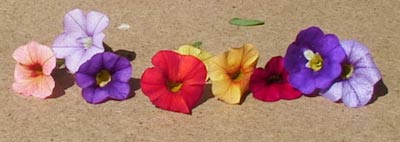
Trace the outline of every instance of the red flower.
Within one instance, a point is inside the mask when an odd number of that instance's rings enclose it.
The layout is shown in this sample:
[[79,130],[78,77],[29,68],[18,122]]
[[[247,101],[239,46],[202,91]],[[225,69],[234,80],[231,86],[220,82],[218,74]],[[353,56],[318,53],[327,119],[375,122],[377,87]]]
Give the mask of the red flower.
[[257,68],[254,72],[251,77],[250,86],[250,90],[255,98],[263,101],[270,102],[277,101],[281,99],[290,100],[298,98],[301,96],[301,92],[291,86],[291,85],[288,81],[288,73],[285,69],[283,63],[283,59],[281,56],[277,56],[270,59],[266,65],[265,69]]
[[161,51],[152,57],[152,61],[153,67],[146,69],[142,76],[141,83],[141,87],[144,94],[147,95],[152,103],[161,109],[190,114],[192,109],[197,105],[202,95],[204,89],[207,73],[206,68],[202,61],[193,56],[187,55],[182,55],[178,53],[171,51]]

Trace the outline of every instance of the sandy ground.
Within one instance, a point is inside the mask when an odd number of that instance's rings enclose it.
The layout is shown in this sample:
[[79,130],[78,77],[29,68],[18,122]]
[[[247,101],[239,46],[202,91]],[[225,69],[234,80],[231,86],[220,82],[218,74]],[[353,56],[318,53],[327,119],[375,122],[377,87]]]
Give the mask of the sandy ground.
[[[309,141],[396,141],[400,140],[399,66],[398,53],[400,49],[400,2],[395,0],[345,1],[272,1],[268,0],[248,1],[233,0],[199,1],[194,0],[166,1],[145,0],[93,1],[78,0],[62,1],[39,0],[35,1],[25,0],[1,0],[0,5],[0,41],[1,47],[0,56],[1,80],[0,91],[0,142],[21,141],[89,141],[93,142],[102,141]],[[139,88],[138,84],[140,76],[146,68],[151,66],[150,58],[159,50],[176,48],[180,45],[203,40],[203,48],[217,55],[230,47],[238,47],[245,43],[252,43],[260,50],[259,67],[263,66],[271,56],[283,55],[299,31],[313,25],[319,26],[327,33],[335,33],[342,39],[356,39],[369,46],[371,53],[382,73],[384,85],[389,89],[387,94],[368,106],[357,109],[347,108],[341,104],[332,103],[322,97],[303,97],[297,100],[266,103],[256,100],[250,94],[242,105],[228,105],[214,98],[210,98],[194,109],[192,115],[187,115],[165,111],[155,108]],[[136,52],[136,58],[132,61],[134,73],[132,74],[135,96],[123,102],[111,101],[98,105],[87,104],[81,97],[80,88],[73,84],[70,76],[58,75],[57,79],[65,84],[58,89],[66,88],[65,94],[55,99],[41,100],[17,95],[11,88],[15,63],[11,56],[12,52],[19,46],[34,40],[50,46],[57,35],[63,31],[62,24],[64,13],[73,8],[80,8],[86,11],[97,10],[106,13],[110,18],[110,26],[105,30],[106,36],[105,43],[115,50],[123,49]],[[265,26],[239,27],[230,25],[228,21],[234,17],[240,17],[266,20]],[[120,30],[116,27],[123,23],[127,23],[132,27],[127,30]],[[208,86],[205,95],[210,95]]]

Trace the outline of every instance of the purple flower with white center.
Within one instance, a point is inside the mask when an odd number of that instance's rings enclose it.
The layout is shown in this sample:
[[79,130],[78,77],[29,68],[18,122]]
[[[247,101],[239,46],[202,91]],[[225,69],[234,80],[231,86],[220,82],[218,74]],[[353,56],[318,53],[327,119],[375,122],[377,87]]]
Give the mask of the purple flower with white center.
[[365,105],[371,100],[374,90],[374,85],[381,79],[381,75],[379,70],[376,66],[366,46],[356,41],[352,40],[348,40],[346,41],[341,41],[341,44],[345,51],[347,57],[342,64],[342,71],[341,75],[336,83],[326,90],[322,91],[320,94],[330,100],[335,102],[341,99],[344,104],[349,107],[360,107]]
[[82,88],[82,96],[87,102],[92,104],[96,104],[104,102],[109,99],[120,100],[124,100],[128,98],[130,90],[129,82],[132,72],[131,64],[128,59],[122,57],[110,52],[104,52],[95,55],[89,60],[81,65],[81,66],[75,75],[77,85]]
[[292,85],[294,87],[300,91],[305,94],[311,94],[321,89],[326,89],[330,87],[334,81],[341,73],[341,63],[345,57],[345,53],[339,42],[338,38],[333,34],[324,34],[320,28],[316,27],[311,27],[302,31],[298,34],[296,39],[288,48],[286,54],[284,58],[284,65],[289,73],[289,81]]
[[101,52],[104,52],[103,41],[105,35],[102,31],[109,25],[109,18],[104,14],[99,12],[93,11],[90,12],[85,15],[81,9],[75,9],[70,11],[65,15],[64,20],[64,32],[56,38],[53,44],[53,51],[55,52],[56,58],[65,59],[65,64],[71,73],[75,73],[79,68],[81,64],[88,60],[94,55]]

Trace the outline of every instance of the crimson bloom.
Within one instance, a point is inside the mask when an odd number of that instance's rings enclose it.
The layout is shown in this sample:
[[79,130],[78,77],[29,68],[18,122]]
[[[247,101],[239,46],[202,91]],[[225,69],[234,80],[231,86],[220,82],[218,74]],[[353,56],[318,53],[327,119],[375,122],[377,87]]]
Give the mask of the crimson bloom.
[[264,69],[262,68],[257,68],[252,75],[250,81],[250,90],[255,98],[263,101],[270,102],[277,101],[281,99],[290,100],[298,98],[301,96],[301,92],[296,89],[292,87],[288,80],[288,73],[284,67],[283,63],[283,59],[281,56],[277,56],[271,58],[266,65]]
[[190,114],[192,109],[197,105],[202,95],[204,89],[207,72],[205,65],[202,61],[193,56],[187,55],[182,55],[178,53],[171,51],[161,51],[154,55],[152,59],[152,64],[155,66],[145,70],[142,76],[141,83],[141,87],[144,94],[149,97],[150,101],[155,105],[160,108],[166,110]]

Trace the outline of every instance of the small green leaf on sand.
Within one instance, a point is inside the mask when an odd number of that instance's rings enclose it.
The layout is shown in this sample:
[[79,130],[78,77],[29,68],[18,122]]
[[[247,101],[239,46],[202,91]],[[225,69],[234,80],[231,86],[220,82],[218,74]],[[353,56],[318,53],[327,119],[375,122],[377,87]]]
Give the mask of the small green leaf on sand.
[[200,41],[196,41],[198,42],[194,42],[192,45],[193,47],[200,48],[200,47],[202,44],[202,42]]
[[264,21],[249,19],[233,18],[229,21],[230,24],[240,26],[252,26],[263,25],[264,23]]

